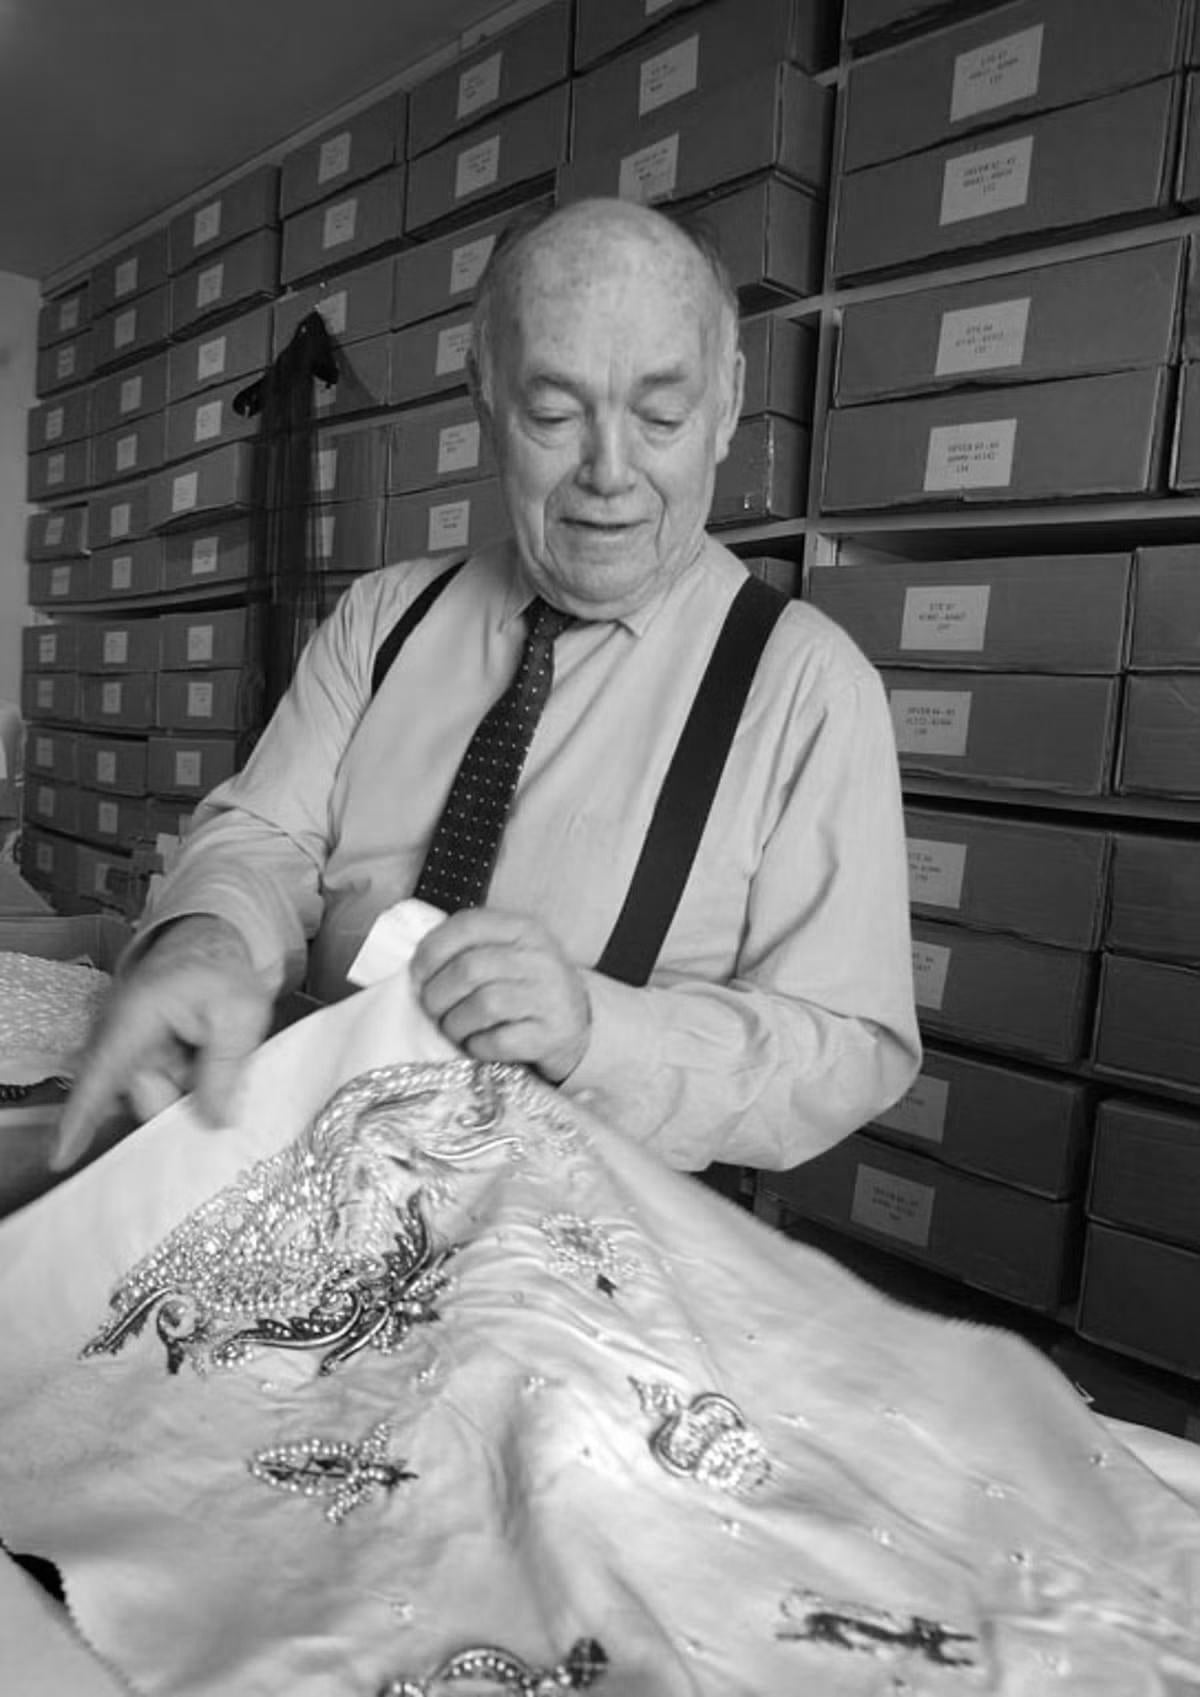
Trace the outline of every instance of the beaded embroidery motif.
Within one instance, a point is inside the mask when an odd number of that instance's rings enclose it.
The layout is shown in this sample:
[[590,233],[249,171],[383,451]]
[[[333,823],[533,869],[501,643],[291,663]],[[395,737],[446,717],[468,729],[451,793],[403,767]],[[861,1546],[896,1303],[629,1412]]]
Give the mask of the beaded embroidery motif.
[[606,1295],[614,1296],[620,1285],[636,1276],[638,1264],[633,1258],[620,1255],[610,1234],[603,1228],[572,1213],[558,1213],[543,1217],[538,1223],[551,1248],[556,1272],[592,1285]]
[[715,1392],[700,1393],[685,1404],[679,1393],[663,1383],[651,1384],[631,1379],[644,1413],[664,1415],[664,1420],[649,1439],[651,1452],[666,1470],[679,1476],[687,1476],[735,1495],[748,1495],[770,1480],[771,1463],[762,1440],[749,1428],[741,1412],[731,1400]]
[[373,1498],[379,1487],[390,1493],[400,1483],[418,1478],[401,1463],[390,1462],[386,1453],[392,1430],[386,1421],[378,1423],[359,1443],[311,1438],[258,1451],[247,1464],[251,1475],[277,1490],[310,1498],[328,1497],[323,1516],[332,1524],[337,1524],[357,1506]]
[[548,1669],[535,1668],[510,1652],[489,1645],[466,1649],[447,1658],[432,1674],[422,1679],[392,1678],[380,1690],[377,1697],[429,1697],[433,1686],[464,1681],[489,1684],[517,1692],[522,1697],[553,1697],[554,1693],[587,1689],[599,1682],[607,1670],[608,1658],[602,1646],[594,1639],[579,1639],[572,1647],[563,1661]]

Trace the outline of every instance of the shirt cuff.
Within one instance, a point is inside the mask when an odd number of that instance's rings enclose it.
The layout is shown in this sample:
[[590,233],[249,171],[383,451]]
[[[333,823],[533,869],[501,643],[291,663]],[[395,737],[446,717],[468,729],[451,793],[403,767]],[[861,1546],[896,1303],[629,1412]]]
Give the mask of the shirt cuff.
[[661,1035],[652,1000],[641,991],[594,971],[584,972],[591,1011],[591,1025],[588,1045],[582,1060],[560,1087],[565,1095],[637,1141],[644,1141],[657,1129],[661,1115],[654,1110],[663,1074],[661,1063]]

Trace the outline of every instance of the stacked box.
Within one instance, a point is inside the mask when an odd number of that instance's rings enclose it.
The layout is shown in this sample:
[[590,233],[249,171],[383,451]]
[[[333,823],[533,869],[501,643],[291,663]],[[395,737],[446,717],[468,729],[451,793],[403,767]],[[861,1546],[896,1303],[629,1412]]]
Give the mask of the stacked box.
[[391,427],[389,494],[400,494],[478,479],[494,472],[494,456],[469,399],[465,397],[413,408],[399,415]]
[[510,522],[497,479],[486,478],[392,497],[387,503],[386,560],[390,563],[439,553],[479,548],[509,535]]
[[198,390],[231,382],[236,378],[248,380],[266,368],[271,358],[271,307],[261,306],[170,348],[168,355],[167,398],[172,404]]
[[395,258],[395,291],[391,320],[393,327],[400,328],[443,313],[470,307],[476,286],[501,232],[517,216],[547,209],[550,203],[546,195],[534,195],[519,207],[508,207],[443,236],[431,236],[401,251]]
[[223,316],[255,300],[274,296],[279,289],[279,231],[269,226],[249,234],[213,256],[172,277],[169,295],[169,322],[173,338],[189,332],[200,320]]
[[[577,0],[574,65],[577,72],[642,38],[647,54],[654,52],[663,38],[672,47],[682,30],[692,26],[698,34],[703,31],[703,16],[714,9],[707,5],[697,17],[692,15],[696,0],[605,0]],[[763,5],[756,11],[755,26],[776,48],[772,56],[790,58],[809,71],[821,70],[832,61],[835,49],[836,7],[823,0],[783,0],[778,4]]]
[[168,275],[168,230],[164,224],[95,266],[92,273],[91,290],[93,311],[98,314],[124,304],[166,282]]
[[303,208],[342,193],[348,187],[403,161],[408,98],[403,92],[394,93],[321,132],[318,136],[287,153],[282,160],[280,188],[280,215],[285,221]]
[[561,82],[409,161],[405,199],[404,234],[419,232],[480,203],[528,191],[529,185],[551,177],[569,152],[569,84]]
[[198,205],[180,213],[170,220],[168,227],[168,262],[171,275],[183,271],[256,231],[278,223],[279,169],[273,165],[265,165],[243,175]]
[[397,244],[402,232],[408,168],[400,163],[322,202],[306,207],[284,220],[280,273],[282,283],[290,284],[345,265],[379,248]]
[[170,300],[168,287],[163,284],[126,305],[121,305],[95,319],[92,332],[94,369],[99,372],[143,356],[166,341],[169,331]]
[[568,78],[571,70],[571,0],[552,0],[531,17],[484,40],[445,69],[416,84],[409,93],[407,156],[411,161],[472,126],[533,97]]
[[39,311],[37,329],[37,347],[43,348],[72,337],[90,324],[92,312],[93,283],[90,275],[43,301]]

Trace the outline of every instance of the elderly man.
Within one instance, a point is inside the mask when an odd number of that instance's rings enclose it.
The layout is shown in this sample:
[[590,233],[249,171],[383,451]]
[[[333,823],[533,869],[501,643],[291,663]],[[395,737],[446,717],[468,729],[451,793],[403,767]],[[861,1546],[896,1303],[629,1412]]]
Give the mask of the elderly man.
[[[291,687],[242,773],[205,801],[181,861],[156,900],[65,1114],[57,1162],[75,1160],[122,1091],[145,1116],[189,1086],[210,1119],[225,1115],[241,1063],[266,1031],[274,997],[303,978],[322,999],[346,993],[346,970],[377,914],[414,891],[449,913],[419,947],[412,969],[424,1008],[475,1058],[526,1062],[673,1165],[694,1170],[716,1160],[785,1168],[818,1153],[900,1097],[920,1063],[911,987],[902,816],[890,724],[878,677],[841,632],[802,602],[787,604],[766,638],[693,861],[673,868],[681,888],[648,982],[606,970],[607,948],[637,869],[673,755],[746,569],[704,531],[716,471],[738,422],[743,376],[734,298],[717,260],[662,214],[616,200],[561,208],[498,248],[478,293],[471,374],[479,416],[494,448],[514,539],[467,558],[450,581],[444,557],[393,566],[361,577],[307,647]],[[380,681],[380,646],[424,593],[430,604]],[[490,708],[505,721],[485,750],[472,736]]]

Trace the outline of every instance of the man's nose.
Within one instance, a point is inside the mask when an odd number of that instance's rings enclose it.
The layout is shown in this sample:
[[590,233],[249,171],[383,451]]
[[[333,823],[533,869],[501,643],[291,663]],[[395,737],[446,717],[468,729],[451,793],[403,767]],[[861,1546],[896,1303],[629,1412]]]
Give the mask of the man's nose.
[[602,494],[615,494],[630,486],[634,473],[625,431],[620,420],[595,420],[589,428],[584,446],[582,474],[589,487]]

